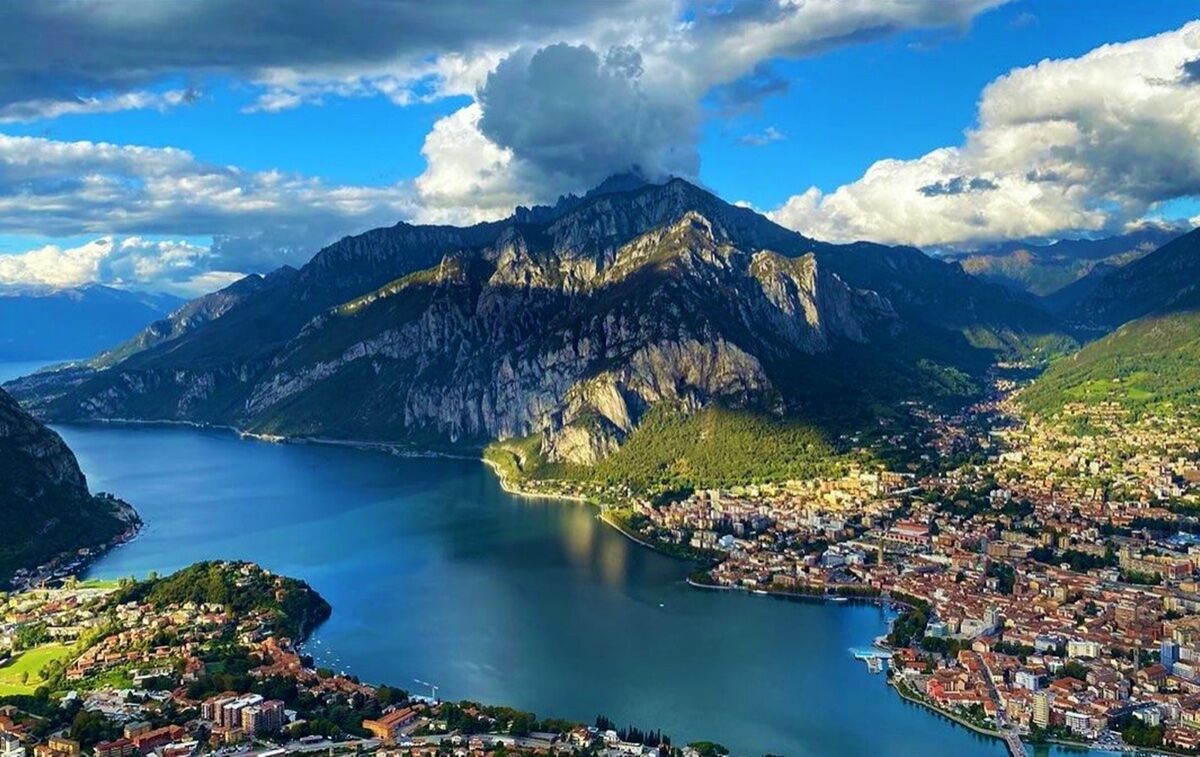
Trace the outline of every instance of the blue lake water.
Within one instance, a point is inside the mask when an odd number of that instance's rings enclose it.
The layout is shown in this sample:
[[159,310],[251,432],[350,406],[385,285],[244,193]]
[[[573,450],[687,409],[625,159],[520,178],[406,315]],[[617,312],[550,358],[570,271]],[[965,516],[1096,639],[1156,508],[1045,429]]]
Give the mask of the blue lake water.
[[428,681],[445,697],[477,699],[590,722],[598,715],[671,733],[678,742],[706,737],[727,744],[736,754],[961,756],[1005,754],[1002,746],[901,700],[848,652],[884,631],[886,618],[875,606],[796,603],[762,597],[695,590],[683,583],[689,566],[637,546],[598,521],[591,507],[509,497],[479,461],[403,458],[351,449],[244,441],[220,432],[175,427],[57,426],[75,452],[94,490],[117,492],[137,507],[147,524],[142,535],[95,564],[92,575],[107,577],[167,572],[206,558],[248,559],[308,581],[332,603],[335,612],[308,645],[323,665],[419,692]]

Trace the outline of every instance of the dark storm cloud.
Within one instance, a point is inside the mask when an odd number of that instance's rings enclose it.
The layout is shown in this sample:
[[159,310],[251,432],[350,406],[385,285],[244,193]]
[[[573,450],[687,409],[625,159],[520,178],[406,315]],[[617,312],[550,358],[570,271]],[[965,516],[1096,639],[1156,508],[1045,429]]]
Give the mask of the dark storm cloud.
[[523,49],[506,58],[488,77],[477,98],[482,110],[479,127],[484,135],[547,174],[565,176],[586,182],[600,180],[612,173],[637,167],[651,174],[696,175],[699,161],[695,146],[700,115],[697,103],[688,94],[662,91],[650,95],[641,87],[642,58],[633,48],[617,47],[602,55],[585,45],[556,44],[534,51]]
[[41,0],[7,0],[0,9],[0,106],[23,102],[69,101],[97,94],[124,92],[179,74],[226,73],[249,77],[268,69],[349,71],[372,65],[471,50],[478,45],[510,43],[555,30],[569,29],[592,19],[634,13],[645,0],[609,0],[593,3],[565,3],[558,0],[499,0],[485,4],[463,0],[254,0],[190,0],[186,2],[155,0],[81,0],[77,2],[45,2]]

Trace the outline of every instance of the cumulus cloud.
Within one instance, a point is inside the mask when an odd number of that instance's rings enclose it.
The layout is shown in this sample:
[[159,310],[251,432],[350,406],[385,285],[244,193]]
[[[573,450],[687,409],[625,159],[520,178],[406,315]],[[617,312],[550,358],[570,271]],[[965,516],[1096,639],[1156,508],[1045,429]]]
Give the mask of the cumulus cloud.
[[[707,100],[719,115],[740,112],[787,87],[770,66],[771,60],[815,55],[842,46],[872,41],[910,29],[963,27],[977,14],[1006,0],[875,0],[871,2],[834,0],[749,0],[745,2],[702,2],[690,4],[686,22],[671,3],[657,3],[660,12],[648,20],[594,26],[576,43],[525,46],[507,55],[477,88],[474,109],[445,117],[426,141],[427,173],[416,181],[424,201],[426,187],[437,186],[434,216],[496,217],[499,197],[519,197],[522,203],[551,201],[563,192],[584,190],[608,175],[637,167],[647,174],[672,174],[694,179],[699,169],[697,142]],[[486,143],[497,149],[482,151],[490,168],[480,171],[467,165]],[[466,171],[450,170],[437,164],[441,160]]]
[[863,239],[922,245],[945,245],[1023,237],[1052,237],[1067,232],[1110,231],[1146,214],[1157,202],[1200,193],[1200,90],[1187,81],[1188,64],[1200,57],[1200,21],[1174,31],[1128,43],[1105,45],[1075,59],[1050,60],[1012,71],[987,85],[979,101],[977,126],[968,131],[962,145],[937,149],[915,160],[880,160],[858,180],[825,195],[815,187],[794,197],[772,214],[777,221],[810,235],[835,241]]
[[[284,262],[301,263],[326,244],[346,234],[413,216],[415,208],[412,187],[405,183],[384,187],[335,186],[314,178],[274,171],[254,172],[202,162],[185,150],[0,135],[0,232],[49,236],[112,235],[135,237],[162,235],[213,237],[214,245],[201,257],[196,250],[158,243],[139,254],[141,269],[118,275],[145,282],[155,273],[166,281],[174,268],[246,272],[269,270]],[[69,271],[81,270],[80,256],[97,253],[90,246],[60,258]],[[162,266],[156,272],[146,267],[151,257],[160,257]],[[125,238],[126,259],[138,243]],[[33,270],[10,261],[10,270]],[[48,247],[42,254],[45,260],[58,253]]]
[[584,45],[555,44],[535,51],[521,50],[504,60],[489,76],[477,95],[482,114],[478,125],[482,134],[549,178],[552,186],[563,183],[552,178],[557,175],[576,184],[596,184],[612,173],[639,167],[650,175],[696,175],[700,162],[696,147],[699,113],[696,103],[685,93],[654,91],[642,81],[644,69],[641,53],[629,46],[612,46],[603,55]]
[[54,245],[48,245],[20,253],[0,255],[0,285],[39,285],[57,288],[76,286],[81,284],[98,280],[100,271],[100,264],[112,251],[112,238],[97,239],[75,248],[64,249]]
[[244,275],[237,272],[207,269],[210,248],[179,240],[152,240],[139,237],[120,238],[104,236],[75,247],[64,248],[57,245],[48,245],[16,253],[0,254],[0,288],[11,289],[69,288],[96,282],[125,287],[146,287],[186,296],[192,296],[225,286]]

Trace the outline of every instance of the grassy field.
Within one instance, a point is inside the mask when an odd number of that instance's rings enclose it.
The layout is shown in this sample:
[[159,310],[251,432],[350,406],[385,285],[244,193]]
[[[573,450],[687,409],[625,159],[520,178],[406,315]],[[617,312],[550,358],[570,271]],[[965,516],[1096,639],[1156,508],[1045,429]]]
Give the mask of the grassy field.
[[77,583],[78,588],[89,589],[117,589],[120,585],[120,579],[86,579]]
[[64,658],[70,653],[71,646],[59,644],[47,644],[23,652],[7,664],[0,668],[0,696],[27,694],[33,694],[43,681],[39,674],[45,665],[52,660]]

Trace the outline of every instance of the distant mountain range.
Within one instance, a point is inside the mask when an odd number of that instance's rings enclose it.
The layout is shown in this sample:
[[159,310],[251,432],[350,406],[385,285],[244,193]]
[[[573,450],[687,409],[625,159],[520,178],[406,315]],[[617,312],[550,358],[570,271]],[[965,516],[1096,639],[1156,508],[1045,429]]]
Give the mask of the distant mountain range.
[[0,290],[0,361],[73,359],[90,356],[134,335],[151,323],[183,304],[184,300],[170,295],[132,292],[99,285],[89,285],[77,288],[37,292]]
[[715,404],[836,425],[859,413],[866,423],[908,397],[959,401],[972,392],[975,377],[999,356],[1046,354],[1069,345],[1059,324],[1030,296],[982,280],[910,248],[860,243],[842,246],[813,241],[679,179],[656,185],[621,176],[580,197],[565,197],[554,206],[520,209],[509,219],[466,227],[395,225],[341,240],[319,252],[306,266],[248,278],[189,304],[81,368],[41,375],[9,386],[37,412],[54,419],[112,418],[182,420],[226,424],[260,433],[393,440],[428,446],[487,444],[489,440],[537,435],[548,459],[591,464],[618,448],[653,405],[688,411]]
[[1025,403],[1035,411],[1049,416],[1071,401],[1097,402],[1116,401],[1135,411],[1200,412],[1200,229],[1178,238],[1133,263],[1102,276],[1064,315],[1084,333],[1103,336],[1069,357],[1057,362],[1024,393]]
[[4,391],[0,389],[0,522],[0,587],[6,586],[17,569],[32,568],[59,555],[106,544],[137,523],[137,517],[127,505],[110,497],[93,496],[73,454],[60,437],[30,416]]
[[1200,305],[1200,229],[1179,237],[1148,255],[1099,279],[1089,293],[1075,304],[1070,312],[1070,318],[1080,325],[1102,331],[1107,331],[1131,320],[1152,314],[1191,310]]
[[[1007,242],[970,251],[938,253],[937,257],[960,263],[966,272],[1015,289],[1050,298],[1051,304],[1057,307],[1068,306],[1086,294],[1089,289],[1087,282],[1093,283],[1105,274],[1140,258],[1186,232],[1187,228],[1157,223],[1147,223],[1128,233],[1096,239],[1065,239],[1043,244],[1023,242]],[[1081,293],[1071,294],[1064,290]]]

